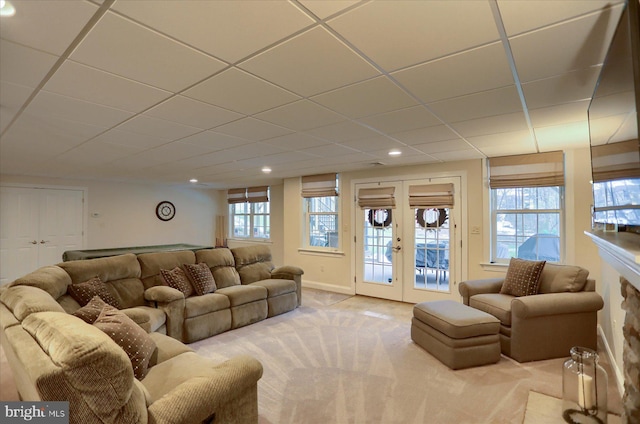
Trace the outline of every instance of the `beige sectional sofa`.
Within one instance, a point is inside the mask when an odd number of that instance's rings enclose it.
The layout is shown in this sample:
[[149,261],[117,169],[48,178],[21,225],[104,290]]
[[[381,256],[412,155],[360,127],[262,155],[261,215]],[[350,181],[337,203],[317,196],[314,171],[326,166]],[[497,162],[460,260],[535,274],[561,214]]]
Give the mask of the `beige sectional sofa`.
[[[232,329],[244,326],[294,309],[300,305],[302,269],[289,266],[275,269],[268,246],[252,246],[233,249],[217,249],[120,255],[111,257],[65,262],[36,270],[0,289],[0,339],[13,372],[22,400],[69,400],[72,422],[170,422],[180,423],[203,422],[246,423],[257,422],[257,382],[263,373],[260,363],[251,357],[236,358],[219,365],[197,355],[184,345]],[[140,381],[133,376],[131,363],[124,351],[103,332],[73,315],[81,306],[69,293],[69,287],[97,277],[104,283],[124,314],[150,334],[157,348],[147,374]],[[212,293],[184,297],[183,292],[165,285],[159,271],[194,263],[206,263],[214,277],[217,289]]]

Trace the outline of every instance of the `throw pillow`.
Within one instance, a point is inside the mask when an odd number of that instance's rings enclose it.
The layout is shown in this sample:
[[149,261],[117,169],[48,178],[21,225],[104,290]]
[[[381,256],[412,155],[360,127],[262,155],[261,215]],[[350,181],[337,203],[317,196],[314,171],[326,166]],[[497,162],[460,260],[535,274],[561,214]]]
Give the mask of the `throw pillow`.
[[87,304],[74,312],[73,315],[78,317],[90,324],[93,324],[99,316],[102,310],[107,304],[98,296],[94,296]]
[[85,282],[68,285],[68,292],[81,306],[85,306],[94,296],[98,296],[106,303],[118,309],[121,309],[119,302],[103,281],[97,276]]
[[179,267],[175,267],[174,269],[170,270],[161,269],[160,272],[162,278],[168,286],[176,289],[180,291],[184,294],[185,298],[193,294],[194,290],[192,285],[187,278],[184,271]]
[[144,330],[122,312],[108,305],[103,308],[93,325],[105,333],[126,352],[131,361],[134,374],[137,379],[142,379],[146,375],[150,360],[156,348],[156,344]]
[[540,277],[546,261],[532,261],[515,258],[511,258],[505,279],[500,292],[502,294],[509,294],[515,296],[524,296],[537,294],[540,282]]
[[196,264],[184,264],[185,270],[197,294],[200,295],[213,292],[217,289],[215,281],[210,269],[206,263],[200,263]]

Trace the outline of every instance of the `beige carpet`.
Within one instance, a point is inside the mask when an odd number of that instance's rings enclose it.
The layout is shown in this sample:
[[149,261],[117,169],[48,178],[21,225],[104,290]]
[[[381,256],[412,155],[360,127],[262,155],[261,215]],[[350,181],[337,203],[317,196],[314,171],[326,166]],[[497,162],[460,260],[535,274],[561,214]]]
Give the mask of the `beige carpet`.
[[[411,341],[409,331],[413,305],[358,296],[351,297],[304,288],[303,306],[291,312],[190,345],[197,353],[222,361],[238,354],[249,354],[261,360],[265,372],[259,383],[259,404],[260,424],[304,423],[309,424],[353,423],[408,424],[523,423],[530,390],[557,398],[561,397],[561,359],[520,364],[503,356],[497,364],[453,372]],[[0,353],[1,400],[13,400],[17,398],[8,366]],[[611,407],[620,409],[620,399],[615,391],[610,391]]]
[[[565,422],[562,417],[562,400],[554,397],[532,391],[530,391],[525,412],[525,418],[523,424],[560,424]],[[609,414],[607,424],[620,424],[622,420],[620,416]]]

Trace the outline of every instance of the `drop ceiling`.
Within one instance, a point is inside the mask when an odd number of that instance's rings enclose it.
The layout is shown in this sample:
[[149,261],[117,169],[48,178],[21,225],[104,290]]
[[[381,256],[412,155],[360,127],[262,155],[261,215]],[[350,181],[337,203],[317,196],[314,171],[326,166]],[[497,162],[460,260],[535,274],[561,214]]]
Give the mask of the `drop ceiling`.
[[[329,1],[307,0],[277,1],[151,1],[55,1],[13,0],[16,16],[0,18],[0,173],[56,178],[184,184],[193,177],[204,187],[229,188],[259,183],[274,184],[285,178],[328,172],[345,172],[372,168],[375,162],[390,166],[423,164],[588,147],[587,108],[623,6],[623,1],[501,1],[437,1],[431,0]],[[403,152],[398,158],[387,155],[392,148]],[[265,165],[273,170],[268,176],[260,171]]]

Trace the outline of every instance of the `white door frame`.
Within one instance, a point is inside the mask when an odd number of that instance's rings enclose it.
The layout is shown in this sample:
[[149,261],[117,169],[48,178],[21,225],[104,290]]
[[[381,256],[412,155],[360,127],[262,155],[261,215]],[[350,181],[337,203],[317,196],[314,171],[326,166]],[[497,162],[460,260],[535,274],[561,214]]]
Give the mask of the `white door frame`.
[[357,227],[360,223],[357,219],[358,215],[357,196],[355,188],[356,184],[381,182],[382,183],[389,183],[393,182],[400,183],[413,180],[438,179],[447,177],[456,178],[460,178],[460,197],[456,196],[459,200],[460,204],[455,206],[460,208],[460,222],[457,223],[457,242],[461,244],[459,257],[455,259],[460,263],[456,265],[457,275],[450,275],[450,282],[452,289],[459,298],[458,286],[459,282],[464,281],[468,278],[468,253],[469,247],[467,223],[468,223],[468,217],[467,196],[466,191],[468,186],[467,181],[467,171],[463,170],[444,172],[400,175],[385,177],[375,177],[355,179],[350,182],[350,187],[352,195],[351,232],[351,292],[356,294],[356,270],[358,265],[355,238],[357,231]]

